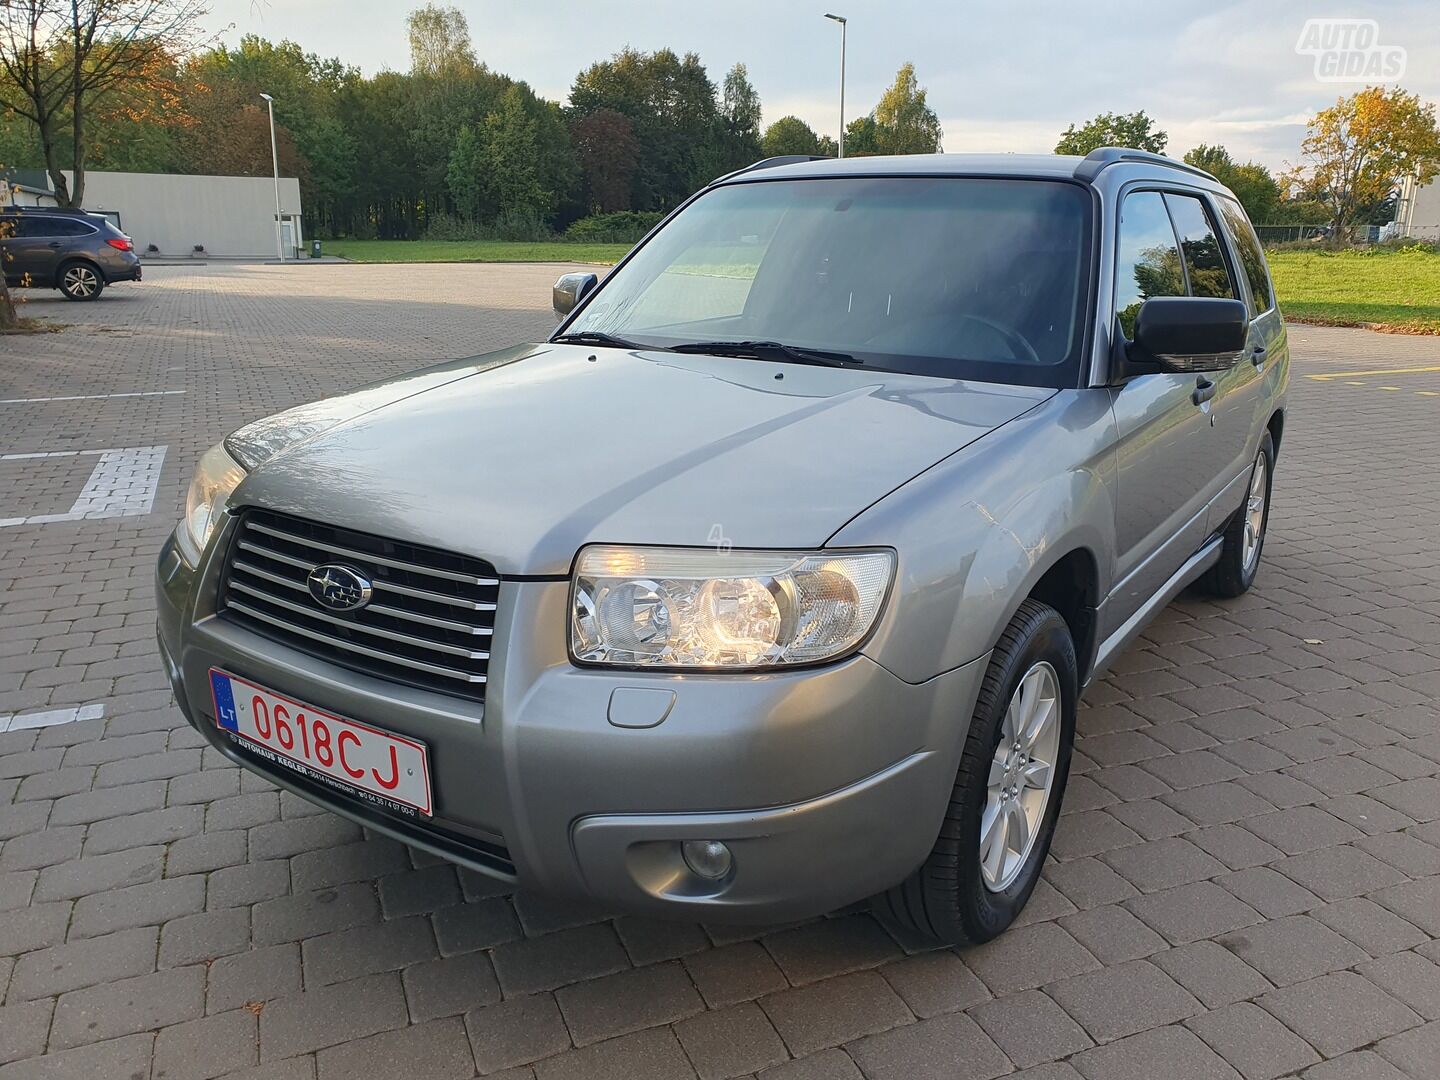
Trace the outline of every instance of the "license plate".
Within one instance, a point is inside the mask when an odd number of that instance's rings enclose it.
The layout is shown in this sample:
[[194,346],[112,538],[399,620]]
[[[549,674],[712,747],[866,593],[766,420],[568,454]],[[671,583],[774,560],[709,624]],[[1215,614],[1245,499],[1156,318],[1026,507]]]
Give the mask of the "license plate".
[[321,778],[379,804],[392,804],[431,816],[432,800],[426,747],[419,742],[330,714],[218,669],[211,669],[210,676],[217,725],[272,759],[299,772]]

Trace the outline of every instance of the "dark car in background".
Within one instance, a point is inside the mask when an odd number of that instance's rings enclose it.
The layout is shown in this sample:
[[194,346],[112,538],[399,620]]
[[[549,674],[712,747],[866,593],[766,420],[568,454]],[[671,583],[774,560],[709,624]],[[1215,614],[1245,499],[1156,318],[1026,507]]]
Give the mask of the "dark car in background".
[[12,207],[0,209],[0,257],[8,285],[12,287],[57,288],[70,300],[84,301],[97,299],[107,285],[124,281],[141,281],[142,269],[131,239],[105,216],[79,210],[43,207]]

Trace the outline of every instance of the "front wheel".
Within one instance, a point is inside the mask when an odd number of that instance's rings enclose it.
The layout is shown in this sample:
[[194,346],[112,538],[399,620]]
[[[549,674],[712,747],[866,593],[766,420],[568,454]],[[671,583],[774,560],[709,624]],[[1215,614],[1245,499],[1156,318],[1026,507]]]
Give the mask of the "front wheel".
[[1195,583],[1200,591],[1222,598],[1238,597],[1250,588],[1258,573],[1268,522],[1275,455],[1271,435],[1267,432],[1262,437],[1249,479],[1245,502],[1225,528],[1220,560]]
[[1015,920],[1035,888],[1054,833],[1069,770],[1078,695],[1078,666],[1071,633],[1063,618],[1051,607],[1029,599],[1023,602],[993,650],[970,725],[948,811],[931,855],[907,880],[876,899],[880,914],[916,932],[952,944],[980,943],[994,938]]
[[81,262],[74,262],[62,266],[59,277],[59,287],[65,298],[76,301],[90,301],[98,298],[104,288],[104,281],[99,271],[89,264]]

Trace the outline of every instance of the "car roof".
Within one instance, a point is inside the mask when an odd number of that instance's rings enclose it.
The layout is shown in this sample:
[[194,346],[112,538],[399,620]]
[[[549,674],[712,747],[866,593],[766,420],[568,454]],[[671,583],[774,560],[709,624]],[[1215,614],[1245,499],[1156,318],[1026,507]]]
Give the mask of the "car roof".
[[1103,173],[1113,169],[1124,172],[1126,176],[1179,180],[1221,191],[1226,190],[1213,176],[1194,166],[1156,154],[1125,148],[1103,147],[1083,157],[1076,155],[998,153],[992,154],[928,154],[834,158],[795,156],[765,159],[721,178],[716,183],[854,176],[956,176],[1066,180],[1092,184]]
[[1015,176],[1020,175],[1070,179],[1083,159],[1076,156],[1020,154],[917,154],[909,155],[852,157],[843,159],[793,157],[761,161],[724,179],[759,179],[762,172],[765,179],[840,176],[914,175]]

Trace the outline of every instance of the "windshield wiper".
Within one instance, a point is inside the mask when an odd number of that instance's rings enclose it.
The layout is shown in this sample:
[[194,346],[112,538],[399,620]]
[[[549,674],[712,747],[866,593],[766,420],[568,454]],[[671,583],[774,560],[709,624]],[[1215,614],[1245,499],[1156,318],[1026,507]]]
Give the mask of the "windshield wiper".
[[763,341],[718,341],[685,343],[668,347],[668,351],[680,353],[697,353],[723,356],[752,357],[759,359],[839,367],[862,365],[863,361],[847,353],[814,349],[777,342]]
[[590,345],[631,349],[648,349],[654,347],[644,345],[603,332],[595,331],[582,331],[560,335],[552,338],[552,342]]

